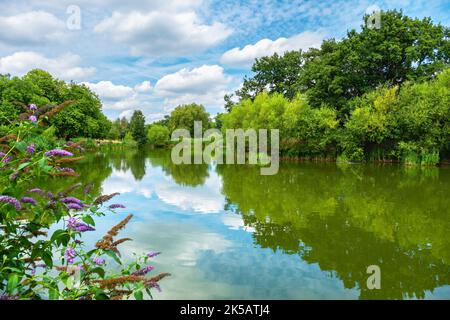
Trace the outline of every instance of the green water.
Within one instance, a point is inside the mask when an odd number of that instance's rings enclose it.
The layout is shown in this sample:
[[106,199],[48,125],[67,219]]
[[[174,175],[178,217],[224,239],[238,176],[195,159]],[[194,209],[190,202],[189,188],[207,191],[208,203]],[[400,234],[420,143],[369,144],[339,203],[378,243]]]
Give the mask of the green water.
[[[92,243],[128,213],[136,215],[122,235],[135,239],[121,246],[124,257],[131,257],[132,253],[155,250],[164,252],[154,260],[157,271],[173,273],[171,277],[161,283],[163,291],[154,295],[156,299],[402,299],[420,298],[450,299],[450,168],[407,168],[400,166],[318,164],[308,163],[282,163],[276,176],[261,176],[259,168],[239,165],[230,166],[200,165],[178,166],[171,163],[169,151],[142,151],[118,150],[90,153],[77,167],[80,177],[67,180],[54,179],[40,183],[53,191],[77,181],[94,183],[94,194],[121,192],[113,203],[124,203],[127,208],[98,219],[97,232],[88,234],[88,243]],[[378,265],[381,271],[381,290],[368,290],[367,285],[367,268],[371,265]]]

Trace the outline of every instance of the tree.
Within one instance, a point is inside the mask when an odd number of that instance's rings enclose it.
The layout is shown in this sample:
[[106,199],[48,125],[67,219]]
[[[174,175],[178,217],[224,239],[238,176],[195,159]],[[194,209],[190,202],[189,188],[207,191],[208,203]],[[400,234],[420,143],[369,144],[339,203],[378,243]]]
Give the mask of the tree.
[[170,131],[174,131],[176,129],[188,129],[192,137],[194,134],[194,121],[201,121],[203,130],[207,130],[210,126],[210,115],[206,112],[204,106],[193,103],[188,105],[182,105],[175,108],[172,112],[170,116],[169,125]]
[[152,124],[149,129],[148,131],[148,135],[147,135],[149,143],[157,147],[161,147],[165,146],[169,143],[170,139],[170,133],[168,128],[167,127],[155,124]]
[[[256,60],[252,67],[252,71],[256,74],[251,78],[245,78],[242,89],[237,91],[236,95],[242,99],[251,98],[253,99],[256,95],[264,91],[268,91],[270,93],[282,93],[287,99],[293,99],[298,91],[298,80],[302,70],[304,61],[303,54],[301,51],[291,51],[281,55],[276,53],[271,56],[263,57]],[[226,96],[225,100],[229,106],[229,104]]]
[[138,146],[138,147],[142,147],[147,141],[147,133],[145,127],[145,118],[143,114],[140,110],[138,110],[133,113],[130,123],[130,129],[133,139],[137,142]]
[[[347,102],[352,99],[384,85],[401,85],[407,81],[422,81],[432,79],[450,63],[449,28],[433,24],[430,18],[420,19],[410,18],[397,11],[381,12],[381,29],[369,28],[364,24],[360,33],[352,29],[340,43],[333,40],[324,41],[320,50],[312,49],[305,56],[305,64],[299,80],[299,89],[308,93],[309,100],[312,106],[318,107],[325,103],[339,110],[341,120],[350,112]],[[369,17],[365,15],[364,19],[365,23]]]

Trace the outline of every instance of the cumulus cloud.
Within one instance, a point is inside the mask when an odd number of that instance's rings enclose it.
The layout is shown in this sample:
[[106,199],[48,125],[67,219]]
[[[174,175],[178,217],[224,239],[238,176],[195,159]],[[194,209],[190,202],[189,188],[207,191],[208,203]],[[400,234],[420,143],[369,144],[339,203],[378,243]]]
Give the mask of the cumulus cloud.
[[67,53],[54,58],[49,58],[35,52],[27,51],[20,51],[8,56],[2,57],[0,59],[0,73],[21,76],[25,74],[32,69],[36,68],[45,70],[49,72],[55,77],[66,80],[81,80],[93,75],[96,71],[96,69],[92,67],[80,67],[81,57],[71,53]]
[[0,43],[8,45],[19,46],[45,44],[49,42],[59,41],[63,39],[65,34],[65,22],[59,19],[52,14],[44,11],[32,11],[11,16],[0,16]]
[[210,106],[217,106],[223,104],[223,96],[229,91],[229,86],[233,81],[232,77],[225,75],[223,67],[216,65],[204,65],[200,67],[191,69],[184,68],[174,73],[162,77],[155,85],[155,94],[166,99],[166,105],[172,108],[180,104],[186,104],[195,102]]
[[182,12],[174,13],[166,11],[156,11],[144,12],[134,11],[126,13],[116,11],[109,17],[105,19],[95,26],[94,31],[101,34],[105,34],[109,36],[115,41],[130,46],[133,54],[155,56],[176,56],[190,54],[202,51],[219,43],[228,37],[233,31],[221,23],[215,22],[210,25],[199,23],[196,12]]
[[107,100],[118,100],[132,95],[134,91],[131,87],[126,86],[122,85],[116,85],[109,81],[101,81],[97,83],[93,83],[85,82],[83,83],[100,96],[100,98]]
[[[135,109],[147,107],[149,103],[149,96],[145,94],[152,92],[152,87],[150,81],[144,81],[132,87],[125,85],[115,84],[110,81],[101,81],[96,83],[82,82],[93,91],[98,94],[102,101],[105,110],[127,110],[122,112],[121,117],[126,116]],[[128,112],[127,115],[123,112]]]
[[135,86],[134,89],[136,92],[143,93],[147,93],[151,91],[152,89],[152,87],[150,81],[143,81],[142,83]]
[[277,40],[263,39],[254,44],[247,45],[241,49],[237,47],[225,52],[222,56],[220,61],[224,64],[237,67],[247,67],[251,66],[255,59],[265,56],[271,55],[275,53],[282,54],[287,51],[298,50],[306,50],[312,47],[319,47],[322,41],[325,37],[325,33],[321,31],[311,32],[312,31],[307,31],[288,38],[278,38]]

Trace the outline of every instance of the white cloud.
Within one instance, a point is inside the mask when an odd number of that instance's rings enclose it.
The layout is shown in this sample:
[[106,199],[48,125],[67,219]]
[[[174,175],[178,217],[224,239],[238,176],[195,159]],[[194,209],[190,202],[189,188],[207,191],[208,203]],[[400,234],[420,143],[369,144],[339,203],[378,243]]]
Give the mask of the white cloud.
[[152,89],[152,87],[150,81],[143,81],[142,83],[135,86],[134,89],[136,91],[140,93],[147,93],[151,91]]
[[195,53],[200,52],[219,43],[226,38],[232,33],[231,29],[220,23],[216,22],[210,25],[200,23],[195,12],[182,12],[176,13],[157,11],[153,11],[144,13],[136,11],[125,13],[115,11],[110,17],[105,19],[95,26],[94,31],[98,33],[109,35],[114,41],[130,46],[133,54],[155,56],[175,56]]
[[282,54],[287,51],[298,50],[306,50],[312,47],[319,47],[322,41],[325,37],[325,33],[321,31],[313,32],[307,31],[288,38],[278,38],[277,40],[263,39],[254,44],[247,45],[243,48],[234,48],[224,53],[221,58],[221,63],[232,66],[243,67],[247,67],[251,66],[255,59],[258,58],[271,55],[275,53]]
[[223,104],[223,97],[229,90],[229,86],[233,79],[229,76],[225,75],[223,67],[216,65],[203,65],[203,66],[191,69],[184,68],[174,73],[162,77],[155,85],[155,94],[166,99],[165,103],[169,108],[173,108],[180,104],[185,104],[194,102],[210,106],[217,106]]
[[116,85],[109,81],[101,81],[97,83],[93,83],[85,82],[83,83],[100,96],[101,99],[110,100],[117,100],[125,98],[131,96],[134,92],[133,88],[127,86],[121,85]]
[[0,16],[0,43],[8,45],[18,46],[44,44],[48,44],[48,42],[59,41],[63,39],[65,34],[65,22],[59,19],[50,13],[43,11],[29,11],[31,12],[22,13],[12,16]]
[[93,75],[96,71],[96,69],[92,67],[83,67],[79,66],[81,59],[79,56],[71,53],[67,53],[54,58],[48,58],[38,53],[30,51],[20,51],[22,52],[17,52],[11,55],[0,58],[0,73],[21,76],[25,74],[32,69],[36,68],[45,70],[49,72],[55,77],[66,80],[81,80]]

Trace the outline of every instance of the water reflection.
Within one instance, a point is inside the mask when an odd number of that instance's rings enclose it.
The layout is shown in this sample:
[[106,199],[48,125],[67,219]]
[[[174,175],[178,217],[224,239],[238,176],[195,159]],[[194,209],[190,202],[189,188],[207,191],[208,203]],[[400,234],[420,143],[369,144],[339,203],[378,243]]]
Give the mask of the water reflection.
[[[283,163],[278,174],[274,176],[261,176],[258,168],[243,166],[173,165],[170,160],[170,153],[165,151],[152,151],[140,152],[130,150],[115,149],[89,154],[77,170],[83,175],[68,181],[52,180],[54,188],[80,180],[94,183],[94,194],[118,192],[122,193],[118,200],[128,205],[123,214],[133,212],[137,217],[124,234],[135,239],[123,247],[126,255],[134,251],[146,251],[150,248],[164,251],[157,263],[158,269],[171,272],[174,276],[166,282],[158,298],[313,299],[341,298],[354,299],[450,298],[450,228],[449,209],[450,168],[417,169],[392,166],[347,166]],[[382,273],[381,290],[368,290],[366,268],[370,265],[380,265]],[[99,232],[120,220],[123,216],[107,216],[99,228]]]

